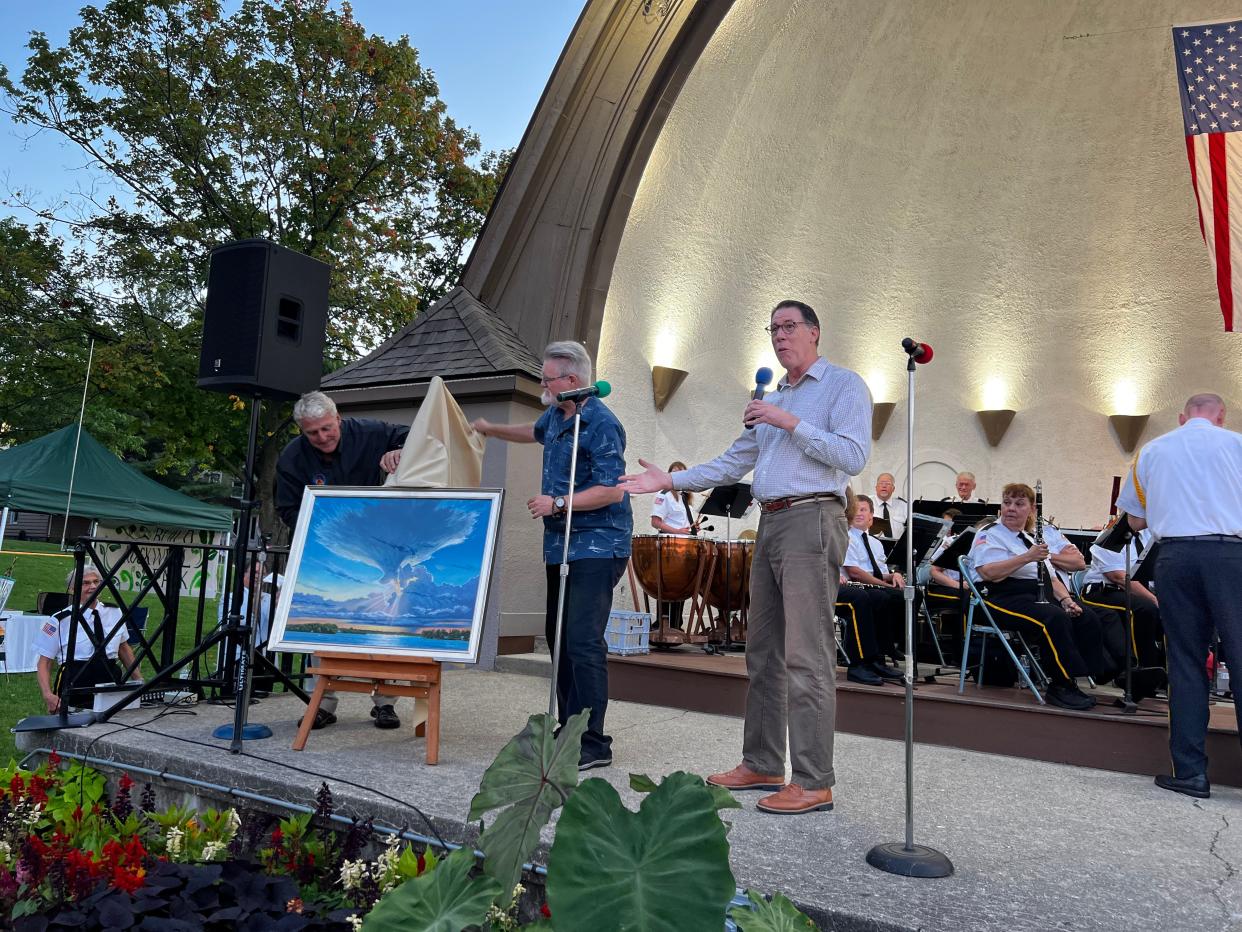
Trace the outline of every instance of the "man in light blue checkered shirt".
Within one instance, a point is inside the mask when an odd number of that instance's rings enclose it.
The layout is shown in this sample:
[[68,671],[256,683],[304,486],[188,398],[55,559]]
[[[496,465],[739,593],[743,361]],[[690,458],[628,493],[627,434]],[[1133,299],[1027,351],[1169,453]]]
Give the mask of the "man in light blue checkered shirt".
[[[863,470],[870,452],[872,399],[863,380],[854,372],[828,363],[819,353],[820,321],[811,307],[799,301],[782,301],[772,312],[769,331],[777,357],[786,370],[773,397],[751,400],[742,416],[746,429],[724,453],[708,462],[671,475],[640,459],[644,473],[623,477],[619,487],[632,494],[674,489],[696,491],[735,483],[754,470],[752,493],[763,509],[752,567],[746,656],[749,681],[741,765],[707,781],[733,790],[768,789],[779,791],[758,801],[759,809],[785,815],[832,809],[836,666],[833,612],[848,532],[844,511],[849,479]],[[786,737],[792,765],[792,780],[784,781]]]

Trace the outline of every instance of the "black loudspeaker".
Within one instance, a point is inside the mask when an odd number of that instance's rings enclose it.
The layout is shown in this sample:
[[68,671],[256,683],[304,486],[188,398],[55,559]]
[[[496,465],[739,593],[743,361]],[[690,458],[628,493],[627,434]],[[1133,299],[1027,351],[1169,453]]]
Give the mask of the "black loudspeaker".
[[327,319],[330,268],[325,263],[262,239],[250,239],[217,247],[211,253],[198,382],[200,388],[234,394],[272,398],[295,398],[318,387],[323,373],[323,351]]

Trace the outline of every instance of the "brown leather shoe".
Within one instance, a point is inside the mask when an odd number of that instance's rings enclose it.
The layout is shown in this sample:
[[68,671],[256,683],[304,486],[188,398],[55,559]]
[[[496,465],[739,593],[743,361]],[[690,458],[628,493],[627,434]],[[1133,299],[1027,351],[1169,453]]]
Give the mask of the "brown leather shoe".
[[774,814],[802,814],[820,810],[831,810],[833,805],[831,788],[817,789],[805,789],[791,782],[778,792],[760,799],[757,804],[757,809]]
[[759,774],[750,770],[745,764],[741,764],[727,772],[714,774],[705,779],[708,784],[719,786],[735,791],[744,790],[778,790],[785,786],[783,776],[769,776]]

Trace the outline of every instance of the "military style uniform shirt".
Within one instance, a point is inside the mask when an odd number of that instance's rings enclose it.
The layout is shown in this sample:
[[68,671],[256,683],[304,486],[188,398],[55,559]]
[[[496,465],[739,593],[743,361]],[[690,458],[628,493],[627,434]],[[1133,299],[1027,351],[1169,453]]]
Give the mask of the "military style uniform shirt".
[[844,502],[850,477],[862,472],[871,450],[872,401],[864,380],[855,372],[831,364],[820,356],[796,384],[788,384],[787,375],[781,377],[776,391],[763,399],[801,418],[792,433],[769,424],[760,424],[742,433],[726,451],[711,461],[671,474],[675,489],[697,491],[737,483],[753,470],[752,497],[761,502],[820,493],[837,494]]
[[[1143,558],[1150,549],[1152,539],[1150,530],[1144,529],[1120,551],[1109,550],[1097,544],[1091,546],[1091,560],[1083,580],[1084,585],[1105,583],[1115,586],[1103,574],[1110,572],[1126,572],[1126,553],[1128,549],[1131,576],[1135,575]],[[1137,546],[1140,541],[1142,546]]]
[[1205,418],[1195,417],[1173,431],[1146,444],[1135,459],[1117,501],[1118,509],[1146,520],[1154,542],[1168,538],[1220,535],[1242,537],[1242,435],[1214,425]]
[[[976,568],[1006,560],[1024,553],[1033,546],[1034,538],[1033,532],[1018,532],[1012,531],[999,522],[976,533],[969,555]],[[1028,562],[1010,574],[1007,578],[1033,580],[1038,579],[1037,564]],[[1045,541],[1051,552],[1057,552],[1058,548],[1050,541],[1049,531],[1056,529],[1045,528]],[[1054,568],[1048,565],[1050,573],[1055,572]],[[1025,535],[1030,543],[1024,541],[1021,535]]]
[[[582,405],[574,487],[576,491],[598,486],[616,487],[625,470],[625,431],[616,416],[597,398],[591,397]],[[568,560],[621,558],[630,556],[633,521],[629,494],[620,501],[602,508],[572,513]],[[573,449],[573,416],[566,418],[560,407],[552,406],[534,424],[534,437],[543,447],[542,495],[568,497],[570,468]],[[563,554],[566,518],[563,513],[544,518],[544,556],[546,564],[560,564]]]
[[842,563],[842,567],[856,567],[881,578],[888,570],[884,548],[878,539],[856,527],[850,526],[848,548]]
[[904,498],[897,496],[886,502],[875,497],[873,511],[876,517],[889,518],[891,533],[894,539],[900,537],[904,529],[908,516],[908,506]]
[[[117,624],[122,616],[121,609],[112,606],[98,605],[83,611],[74,646],[74,662],[90,660],[95,649],[89,636],[97,613],[102,633],[107,640],[105,651],[107,659],[116,659],[121,644],[125,642],[128,634],[125,624]],[[34,637],[33,646],[37,655],[64,663],[68,656],[68,647],[71,624],[71,609],[64,609],[44,623]],[[114,625],[117,630],[108,636]]]
[[662,492],[655,495],[653,499],[651,513],[652,518],[660,518],[670,526],[688,533],[692,522],[688,515],[688,511],[683,499],[678,499],[672,492]]

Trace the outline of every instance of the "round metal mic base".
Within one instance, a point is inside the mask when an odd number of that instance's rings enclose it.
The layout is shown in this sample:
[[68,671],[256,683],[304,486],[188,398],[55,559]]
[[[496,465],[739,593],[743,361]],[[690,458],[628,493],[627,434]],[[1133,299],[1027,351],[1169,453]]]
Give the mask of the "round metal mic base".
[[868,864],[880,870],[905,877],[926,878],[941,878],[950,876],[955,871],[951,862],[943,853],[929,847],[917,844],[908,849],[903,842],[892,842],[877,845],[870,850],[866,857]]
[[[262,724],[245,724],[242,729],[242,739],[246,741],[263,739],[272,737],[273,733],[271,728]],[[212,733],[213,738],[224,740],[232,740],[234,736],[234,724],[226,724],[217,727]]]

